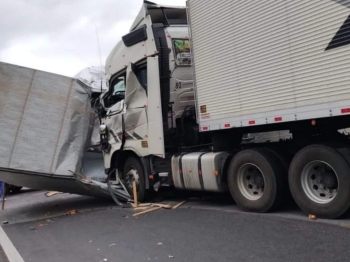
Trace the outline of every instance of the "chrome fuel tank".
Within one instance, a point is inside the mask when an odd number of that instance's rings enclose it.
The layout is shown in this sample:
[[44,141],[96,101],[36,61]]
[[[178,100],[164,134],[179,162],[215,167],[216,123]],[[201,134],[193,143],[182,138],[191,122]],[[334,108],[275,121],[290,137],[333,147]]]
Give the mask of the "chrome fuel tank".
[[182,155],[173,156],[172,161],[172,175],[174,184],[177,189],[196,190],[200,191],[221,192],[227,191],[227,187],[226,184],[222,183],[220,178],[223,176],[223,168],[230,155],[225,152],[220,152],[216,153],[210,152],[194,152],[196,153],[180,154]]

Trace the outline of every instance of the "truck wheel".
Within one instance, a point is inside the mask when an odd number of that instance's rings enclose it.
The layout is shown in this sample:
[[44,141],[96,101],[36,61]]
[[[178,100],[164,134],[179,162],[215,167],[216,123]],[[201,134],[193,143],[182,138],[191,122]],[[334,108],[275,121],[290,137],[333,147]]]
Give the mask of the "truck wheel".
[[270,211],[281,203],[281,197],[284,185],[283,180],[283,176],[287,176],[287,172],[283,165],[274,154],[270,150],[262,149],[248,149],[242,151],[235,155],[230,164],[228,172],[228,185],[232,196],[239,207],[244,211],[264,213]]
[[133,181],[135,181],[137,186],[138,201],[142,201],[145,199],[146,187],[144,172],[143,167],[140,161],[135,157],[129,157],[126,161],[124,166],[123,175],[125,185],[131,196],[133,196]]
[[350,203],[350,166],[341,154],[333,148],[323,145],[313,145],[304,148],[297,153],[293,159],[289,171],[289,184],[292,195],[297,204],[306,214],[310,214],[325,218],[336,218],[342,215],[349,209]]

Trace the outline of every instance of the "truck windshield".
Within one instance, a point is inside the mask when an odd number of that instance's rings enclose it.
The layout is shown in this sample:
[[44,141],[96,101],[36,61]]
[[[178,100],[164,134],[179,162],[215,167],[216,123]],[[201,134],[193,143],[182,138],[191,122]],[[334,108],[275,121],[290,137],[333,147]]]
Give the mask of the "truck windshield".
[[179,66],[187,66],[191,65],[191,58],[190,47],[190,43],[188,39],[175,39],[173,43],[174,44],[175,56],[176,64]]

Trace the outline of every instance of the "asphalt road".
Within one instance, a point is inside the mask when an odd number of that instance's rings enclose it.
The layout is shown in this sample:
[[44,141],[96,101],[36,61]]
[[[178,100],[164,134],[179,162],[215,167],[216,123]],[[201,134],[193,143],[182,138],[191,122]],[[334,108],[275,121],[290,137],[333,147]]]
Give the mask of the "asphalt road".
[[[112,203],[85,197],[69,195],[59,195],[49,198],[43,197],[43,192],[30,192],[17,197],[17,202],[8,198],[8,206],[6,212],[0,212],[0,219],[9,218],[9,224],[3,226],[3,228],[25,261],[48,261],[52,262],[71,261],[126,261],[130,262],[149,261],[262,261],[266,262],[277,261],[328,261],[350,261],[350,228],[349,220],[320,220],[312,221],[295,209],[267,215],[242,213],[229,201],[221,204],[213,202],[209,199],[193,199],[177,210],[161,210],[136,218],[132,217],[133,210],[117,208]],[[78,214],[70,215],[63,214],[70,208],[76,208]],[[27,199],[27,206],[21,200]],[[50,208],[52,213],[48,214]]]
[[9,262],[6,255],[5,254],[1,246],[0,247],[0,262]]

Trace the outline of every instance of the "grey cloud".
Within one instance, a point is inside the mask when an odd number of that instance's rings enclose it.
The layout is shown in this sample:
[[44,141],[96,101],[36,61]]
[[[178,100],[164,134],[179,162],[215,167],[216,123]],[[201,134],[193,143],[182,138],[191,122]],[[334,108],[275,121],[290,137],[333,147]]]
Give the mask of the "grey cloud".
[[[100,65],[95,28],[97,28],[101,46],[102,62],[103,64],[109,52],[129,29],[141,7],[143,0],[0,0],[0,9],[2,14],[0,18],[0,61],[12,63],[66,75],[74,75],[80,70],[87,66]],[[156,3],[171,5],[184,5],[186,0],[160,0]]]

